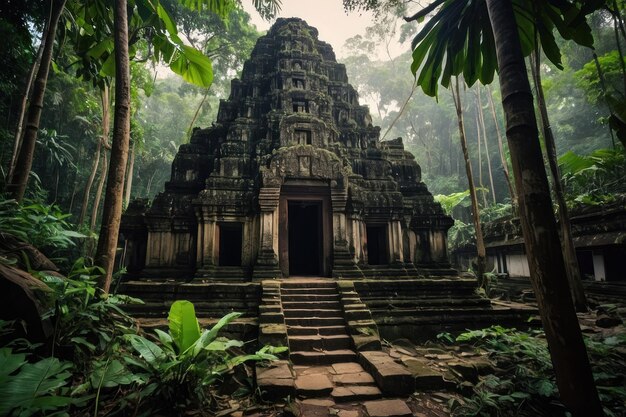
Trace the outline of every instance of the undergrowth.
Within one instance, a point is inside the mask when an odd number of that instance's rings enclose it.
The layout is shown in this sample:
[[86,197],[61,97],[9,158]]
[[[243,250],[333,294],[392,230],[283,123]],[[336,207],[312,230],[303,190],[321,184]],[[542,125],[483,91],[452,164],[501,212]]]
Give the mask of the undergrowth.
[[[228,314],[209,329],[200,329],[193,304],[187,301],[177,301],[170,307],[168,331],[157,330],[153,333],[143,333],[123,309],[123,304],[141,301],[120,295],[102,297],[95,283],[101,272],[98,267],[87,267],[81,258],[73,266],[67,277],[40,273],[36,274],[50,289],[42,293],[44,312],[42,319],[52,321],[54,329],[51,339],[35,345],[23,339],[11,340],[6,346],[0,346],[0,415],[26,417],[34,415],[61,416],[87,415],[98,416],[119,416],[186,415],[191,412],[197,415],[210,415],[217,405],[213,393],[219,385],[233,376],[236,369],[248,361],[274,360],[281,348],[265,347],[255,353],[245,354],[242,342],[221,337],[218,331],[238,317],[239,313]],[[1,321],[0,335],[10,333],[13,323]]]
[[[446,343],[469,344],[488,352],[490,358],[496,366],[496,372],[481,378],[479,382],[474,386],[471,394],[462,400],[453,400],[450,405],[454,416],[563,416],[568,415],[560,401],[547,345],[542,331],[523,332],[498,326],[493,326],[485,329],[465,332],[454,338],[448,334],[442,334],[437,337]],[[599,394],[607,417],[626,416],[626,334],[607,337],[586,337],[585,340]]]

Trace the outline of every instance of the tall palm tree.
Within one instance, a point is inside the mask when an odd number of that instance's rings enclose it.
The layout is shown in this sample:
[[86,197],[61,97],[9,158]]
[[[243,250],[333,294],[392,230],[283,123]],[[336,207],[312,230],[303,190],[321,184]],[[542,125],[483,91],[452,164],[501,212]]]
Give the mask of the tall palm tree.
[[[593,43],[590,29],[576,3],[565,0],[530,1],[496,0],[473,1],[465,0],[438,0],[406,20],[417,20],[432,12],[436,12],[412,41],[414,47],[412,69],[426,94],[436,95],[438,82],[447,87],[452,76],[462,73],[469,86],[479,79],[486,84],[492,81],[496,67],[498,67],[503,106],[506,118],[506,129],[519,203],[519,212],[528,258],[531,280],[537,299],[562,401],[574,416],[599,416],[603,414],[571,297],[567,296],[570,292],[550,196],[550,192],[540,147],[531,91],[524,59],[534,48],[534,33],[538,30],[541,46],[550,60],[560,67],[560,53],[551,29],[556,28],[563,37],[588,46]],[[527,16],[535,10],[534,20]]]
[[566,270],[560,245],[556,222],[553,213],[549,186],[542,157],[532,96],[511,0],[486,0],[497,53],[502,102],[507,122],[506,131],[519,201],[519,211],[525,244],[528,255],[532,283],[537,299],[562,401],[574,416],[602,416],[603,412],[594,382],[586,350],[571,297],[563,295],[569,293]]

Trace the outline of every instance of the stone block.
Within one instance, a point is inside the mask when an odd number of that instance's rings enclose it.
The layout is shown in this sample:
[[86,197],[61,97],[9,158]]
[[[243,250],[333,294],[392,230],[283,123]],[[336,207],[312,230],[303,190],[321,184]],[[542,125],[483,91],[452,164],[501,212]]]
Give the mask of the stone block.
[[382,400],[365,402],[364,405],[366,411],[369,417],[412,417],[413,413],[412,412],[404,401],[395,399],[397,400]]
[[360,352],[359,356],[359,360],[365,370],[372,374],[377,384],[383,392],[388,395],[407,395],[412,394],[415,390],[415,380],[410,372],[403,366],[395,362],[387,353],[380,351],[370,351],[366,352]]
[[297,377],[295,381],[296,393],[300,398],[322,397],[330,394],[333,389],[333,385],[326,374],[312,374],[310,375],[302,375]]

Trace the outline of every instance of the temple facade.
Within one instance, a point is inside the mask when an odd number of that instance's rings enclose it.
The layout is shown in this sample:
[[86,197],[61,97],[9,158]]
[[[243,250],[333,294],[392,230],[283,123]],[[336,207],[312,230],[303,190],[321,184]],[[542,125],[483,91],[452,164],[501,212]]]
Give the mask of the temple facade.
[[172,165],[171,179],[153,202],[133,202],[124,216],[122,226],[129,272],[186,278],[194,277],[246,280],[260,278],[315,276],[344,278],[375,277],[411,277],[451,274],[445,235],[453,222],[433,199],[422,180],[419,166],[412,155],[404,149],[401,138],[380,142],[380,128],[372,125],[368,108],[359,104],[357,91],[349,84],[345,66],[337,62],[331,46],[319,40],[317,30],[298,18],[279,19],[264,37],[259,39],[239,79],[233,80],[229,99],[221,101],[216,122],[209,128],[195,130],[189,143],[181,146]]

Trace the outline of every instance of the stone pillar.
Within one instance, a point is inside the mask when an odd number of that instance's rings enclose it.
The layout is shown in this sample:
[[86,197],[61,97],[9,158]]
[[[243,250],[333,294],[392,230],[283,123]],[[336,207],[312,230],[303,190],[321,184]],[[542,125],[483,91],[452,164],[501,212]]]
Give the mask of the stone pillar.
[[203,266],[203,253],[204,246],[203,248],[204,236],[204,221],[201,210],[196,210],[197,226],[196,251],[196,263],[197,269],[201,269]]
[[390,247],[391,251],[390,263],[401,263],[404,261],[403,250],[403,243],[401,225],[399,220],[394,220],[389,223],[390,233]]
[[259,192],[260,219],[258,256],[254,266],[253,279],[276,278],[281,276],[276,249],[277,235],[278,209],[278,205],[280,194],[280,188],[276,187],[262,187]]
[[340,188],[336,189],[332,188],[331,193],[332,216],[333,224],[333,268],[332,275],[335,277],[362,277],[362,275],[349,251],[346,206],[348,196],[347,189]]
[[[217,225],[213,215],[209,214],[209,207],[202,207],[200,213],[202,221],[200,222],[198,227],[202,229],[199,233],[198,242],[198,253],[201,253],[202,258],[199,262],[196,274],[199,277],[210,277],[214,276],[217,264],[216,253],[217,245],[220,243],[215,241],[216,237]],[[202,240],[199,239],[201,235]]]

